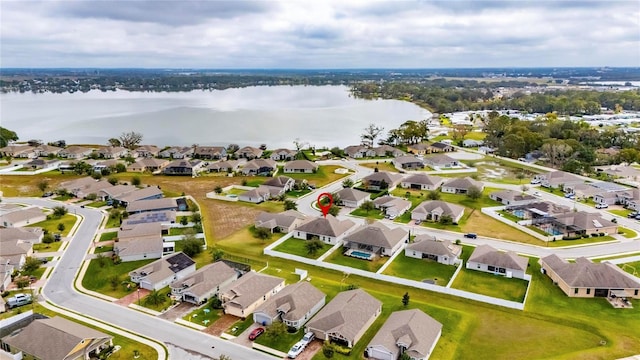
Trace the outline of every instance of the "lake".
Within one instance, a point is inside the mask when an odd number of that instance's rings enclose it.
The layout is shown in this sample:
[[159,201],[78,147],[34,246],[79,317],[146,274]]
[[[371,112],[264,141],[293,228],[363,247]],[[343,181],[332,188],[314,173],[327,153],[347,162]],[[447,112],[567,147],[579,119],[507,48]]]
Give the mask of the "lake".
[[231,143],[254,146],[264,143],[270,148],[284,147],[293,148],[293,141],[297,138],[319,148],[358,144],[364,128],[371,123],[384,127],[385,131],[397,127],[407,120],[419,120],[431,117],[429,112],[411,103],[393,100],[366,100],[352,98],[346,86],[267,86],[210,91],[195,91],[180,93],[153,93],[120,91],[110,92],[92,91],[87,93],[59,94],[8,93],[0,95],[0,125],[17,133],[21,140],[38,139],[48,142],[63,139],[69,143],[106,144],[108,139],[127,131],[136,131],[143,134],[143,143],[161,146],[174,145],[227,145]]

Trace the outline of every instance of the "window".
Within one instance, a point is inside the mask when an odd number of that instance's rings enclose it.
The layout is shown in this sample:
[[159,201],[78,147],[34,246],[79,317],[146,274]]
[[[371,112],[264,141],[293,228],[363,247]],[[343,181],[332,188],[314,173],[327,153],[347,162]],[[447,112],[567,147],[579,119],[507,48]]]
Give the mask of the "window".
[[639,292],[639,291],[637,288],[634,292],[634,296],[637,296]]
[[576,288],[574,290],[574,294],[578,294],[579,290],[580,289]]
[[495,272],[496,270],[497,269],[493,266],[488,265],[490,266],[488,266],[488,271],[490,271]]
[[591,289],[589,288],[586,289],[586,293],[588,296],[591,292]]

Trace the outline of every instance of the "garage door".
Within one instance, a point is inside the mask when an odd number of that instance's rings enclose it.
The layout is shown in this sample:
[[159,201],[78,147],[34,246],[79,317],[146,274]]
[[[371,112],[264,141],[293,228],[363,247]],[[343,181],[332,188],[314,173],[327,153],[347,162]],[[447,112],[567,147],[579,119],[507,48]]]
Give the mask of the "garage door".
[[271,319],[270,317],[265,314],[261,313],[254,313],[254,321],[259,324],[264,325],[271,325],[272,320]]

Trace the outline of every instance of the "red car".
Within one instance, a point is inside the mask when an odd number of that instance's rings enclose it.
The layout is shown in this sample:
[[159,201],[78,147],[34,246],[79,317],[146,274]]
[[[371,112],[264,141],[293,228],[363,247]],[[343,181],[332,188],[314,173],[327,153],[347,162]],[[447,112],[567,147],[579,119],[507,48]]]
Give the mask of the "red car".
[[254,340],[262,334],[264,333],[265,329],[261,327],[258,327],[251,332],[249,336],[249,340]]

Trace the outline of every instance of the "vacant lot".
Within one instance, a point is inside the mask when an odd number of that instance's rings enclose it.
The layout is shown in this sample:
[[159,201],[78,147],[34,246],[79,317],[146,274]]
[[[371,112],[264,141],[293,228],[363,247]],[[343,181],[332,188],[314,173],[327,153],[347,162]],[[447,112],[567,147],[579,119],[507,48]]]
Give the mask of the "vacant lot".
[[442,286],[446,286],[456,270],[455,266],[446,265],[438,263],[432,260],[411,258],[400,254],[394,260],[385,270],[383,273],[385,274],[399,277],[418,281],[431,280],[435,282],[435,284]]
[[120,298],[134,291],[135,286],[128,287],[123,283],[129,280],[129,272],[149,263],[154,260],[145,260],[129,262],[123,262],[117,265],[113,264],[111,259],[106,258],[101,260],[97,259],[91,260],[81,284],[87,289],[94,291],[116,298]]
[[473,270],[463,269],[457,276],[453,283],[452,287],[463,290],[485,295],[504,299],[519,302],[523,302],[527,287],[528,282],[524,280],[506,277]]

